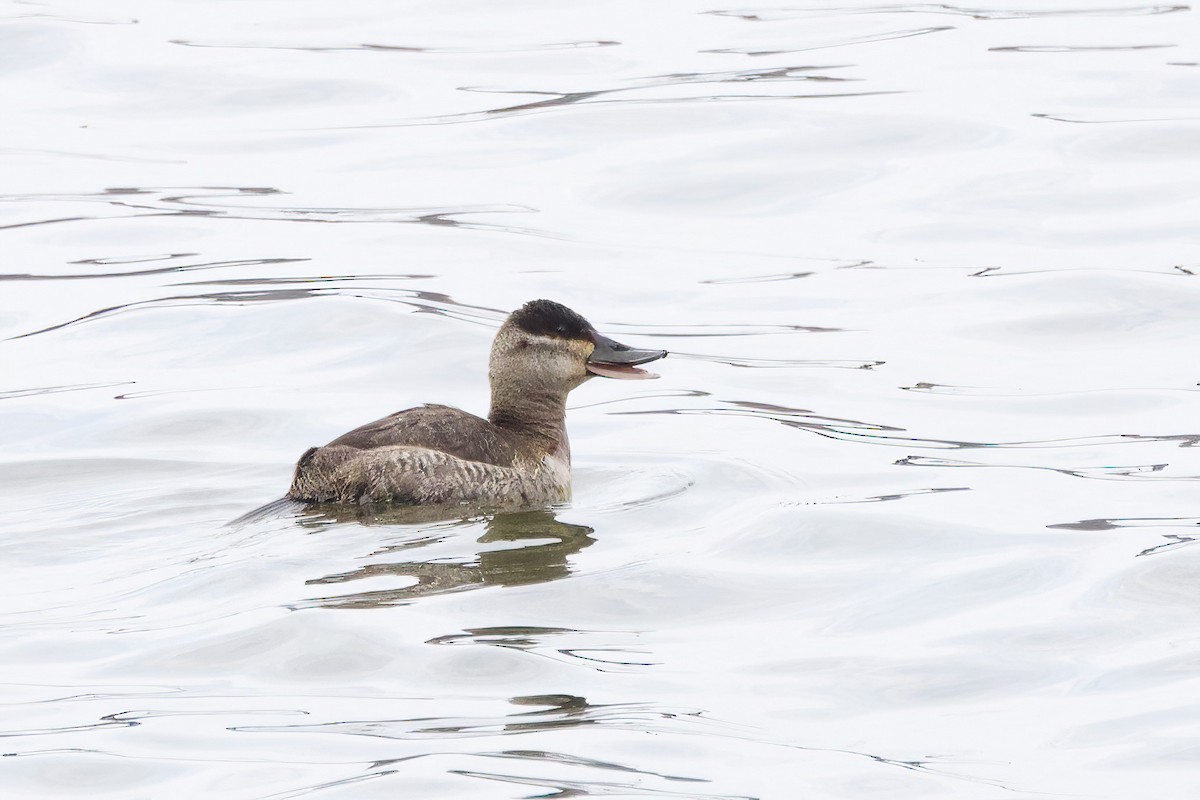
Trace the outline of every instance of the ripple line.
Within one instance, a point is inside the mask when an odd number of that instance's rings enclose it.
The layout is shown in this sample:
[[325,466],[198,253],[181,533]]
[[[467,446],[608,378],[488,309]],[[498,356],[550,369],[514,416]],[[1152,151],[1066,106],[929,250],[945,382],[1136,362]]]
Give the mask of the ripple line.
[[1200,525],[1200,517],[1153,517],[1141,518],[1131,517],[1129,518],[1099,518],[1082,520],[1075,522],[1051,524],[1045,527],[1056,529],[1080,530],[1089,531],[1112,530],[1122,528],[1179,527],[1194,527]]
[[[934,757],[918,760],[897,759],[847,748],[808,746],[762,736],[759,729],[715,719],[700,709],[676,708],[638,702],[594,704],[581,696],[566,693],[511,697],[508,702],[517,707],[536,706],[535,710],[488,716],[460,717],[411,717],[403,719],[360,720],[300,725],[239,726],[229,730],[262,733],[298,733],[337,734],[397,740],[433,740],[475,738],[573,730],[593,727],[663,735],[695,735],[713,739],[726,739],[813,753],[846,755],[865,759],[873,763],[944,778],[1018,791],[1005,783],[947,770],[942,766],[947,760]],[[377,761],[376,766],[384,766],[420,756]],[[519,758],[523,752],[541,753],[542,751],[505,751],[505,757]]]
[[889,435],[906,430],[900,427],[824,416],[806,409],[790,408],[749,401],[723,401],[728,405],[709,407],[678,407],[631,411],[610,412],[616,414],[724,415],[763,419],[810,432],[829,438],[893,447],[923,447],[930,449],[1053,449],[1171,441],[1181,447],[1194,447],[1200,444],[1200,434],[1171,434],[1163,435],[1117,434],[1042,440],[1025,440],[1002,442],[992,442]]
[[307,786],[301,788],[263,796],[260,800],[289,800],[311,794],[328,789],[363,783],[364,782],[396,774],[399,770],[383,770]]
[[1134,392],[1181,392],[1196,393],[1200,389],[1179,387],[1121,387],[1053,392],[1040,392],[994,387],[978,387],[945,385],[928,382],[919,382],[910,386],[900,386],[899,390],[938,395],[973,397],[1039,398],[1048,397],[1066,397],[1091,394],[1104,394]]
[[551,763],[585,767],[657,777],[672,781],[695,783],[708,783],[708,780],[684,776],[673,775],[640,769],[622,764],[561,753],[538,750],[507,750],[494,753],[480,753],[481,756],[507,759],[536,760]]
[[375,52],[425,54],[480,54],[523,53],[569,49],[579,49],[618,46],[621,42],[610,40],[587,40],[501,47],[436,47],[367,43],[319,46],[291,45],[233,44],[202,42],[175,38],[168,43],[180,46],[199,48],[269,50],[281,50],[311,52],[356,51]]
[[100,722],[75,726],[67,726],[52,728],[46,728],[0,731],[0,738],[12,738],[30,736],[52,735],[117,728],[123,728],[136,727],[142,723],[135,721],[119,721],[106,717],[102,717]]
[[880,360],[866,361],[839,359],[780,359],[731,357],[707,354],[685,353],[672,350],[671,355],[675,358],[713,362],[741,368],[766,368],[770,369],[791,368],[873,369],[886,363]]
[[591,726],[614,727],[642,730],[656,722],[699,716],[701,712],[694,709],[669,708],[650,703],[591,704],[584,697],[563,694],[512,697],[509,701],[513,705],[539,707],[534,710],[495,716],[457,717],[426,717],[384,720],[345,721],[299,725],[238,726],[230,729],[244,732],[299,733],[337,733],[395,740],[476,738],[505,734],[522,734]]
[[[728,48],[701,50],[702,53],[747,55],[752,57],[782,55],[801,52],[805,52],[916,37],[946,31],[955,30],[955,26],[935,26],[915,29],[908,29],[848,39],[832,43],[787,49],[755,50],[744,48]],[[742,19],[752,19],[747,16]],[[720,12],[706,12],[715,14]]]
[[1176,44],[1148,44],[1142,45],[1090,46],[1070,46],[1066,45],[1054,46],[1049,45],[1041,46],[1005,46],[988,48],[989,52],[1049,53],[1101,52],[1116,51],[1135,51],[1174,48]]
[[693,800],[760,800],[752,796],[699,793],[693,791],[681,792],[650,788],[636,783],[627,783],[607,781],[574,781],[562,779],[539,778],[483,772],[474,770],[455,769],[449,770],[450,774],[479,778],[500,782],[555,790],[553,795],[535,795],[541,797],[572,797],[617,795],[671,798],[689,798]]
[[568,91],[555,91],[491,88],[472,86],[460,87],[460,91],[487,94],[509,94],[541,96],[545,98],[478,111],[466,112],[350,127],[364,128],[463,123],[510,117],[579,105],[628,104],[653,104],[830,98],[898,93],[885,91],[800,94],[714,94],[691,97],[663,97],[651,98],[611,97],[638,91],[691,85],[790,82],[842,83],[858,80],[815,73],[822,71],[844,68],[849,65],[794,65],[788,66],[745,70],[671,73],[635,79],[630,86]]
[[243,305],[266,302],[287,301],[328,296],[347,296],[398,302],[412,307],[419,312],[432,313],[451,318],[481,324],[495,325],[495,320],[506,315],[502,310],[459,303],[443,293],[387,287],[309,287],[200,293],[192,295],[178,295],[106,307],[67,321],[11,337],[9,341],[47,333],[107,318],[121,314],[149,309],[217,304]]
[[[43,274],[23,273],[0,274],[0,281],[35,281],[80,280],[103,278],[117,278],[213,269],[220,269],[244,266],[260,266],[289,263],[311,262],[311,258],[263,258],[208,262],[196,264],[177,265],[141,270],[86,273]],[[184,254],[173,254],[156,259],[146,260],[165,260],[197,255],[190,253]],[[96,264],[106,263],[100,260],[89,259],[70,263],[81,264],[87,263]]]
[[952,492],[970,491],[972,487],[931,487],[887,494],[848,499],[838,498],[823,500],[788,502],[782,505],[786,506],[799,506],[870,503],[894,501],[911,497]]
[[[675,337],[695,338],[700,337],[722,337],[768,335],[783,333],[825,333],[844,332],[845,329],[829,327],[774,324],[708,324],[690,325],[686,324],[666,325],[649,325],[625,323],[610,323],[607,327],[619,328],[641,335],[655,336],[668,338]],[[697,359],[703,356],[694,355]]]
[[6,391],[0,391],[0,400],[43,395],[65,392],[80,391],[102,388],[108,388],[120,386],[134,385],[136,381],[120,381],[117,382],[50,386]]
[[909,456],[894,462],[898,466],[970,468],[1026,469],[1048,471],[1080,478],[1107,480],[1114,480],[1195,481],[1200,480],[1200,476],[1169,476],[1157,474],[1170,465],[1166,463],[1138,465],[1073,468],[1060,468],[1036,465],[1016,464],[989,464],[978,462],[920,456]]
[[1130,123],[1159,122],[1187,122],[1200,120],[1200,116],[1139,118],[1095,119],[1072,118],[1046,113],[1031,113],[1033,117],[1074,124],[1107,124]]
[[[772,282],[789,281],[809,277],[820,273],[814,270],[785,273],[779,273],[745,277],[706,279],[697,282],[701,284],[712,285],[722,285]],[[868,266],[874,263],[869,260],[837,261],[830,259],[819,259],[823,261],[832,262],[832,269],[850,269]],[[805,259],[810,261],[815,259]]]
[[1055,274],[1073,272],[1099,272],[1136,273],[1175,277],[1196,275],[1195,270],[1181,265],[1173,265],[1167,269],[1123,268],[1082,267],[1033,269],[1013,269],[996,266],[986,267],[970,274],[970,277],[989,278],[1023,275],[1044,274]]
[[852,9],[842,7],[743,9],[736,9],[704,12],[712,15],[735,17],[746,21],[759,22],[772,22],[835,14],[839,16],[855,14],[944,14],[962,16],[980,20],[996,20],[1053,17],[1085,16],[1090,17],[1111,17],[1157,15],[1190,10],[1189,5],[1155,5],[1081,9],[1073,8],[1026,10],[998,8],[986,9],[969,8],[944,3],[885,5]]
[[[779,100],[810,100],[876,96],[905,93],[897,90],[884,90],[853,92],[768,95],[740,94],[727,94],[669,98],[627,98],[611,100],[593,99],[626,89],[567,93],[557,96],[552,99],[472,112],[467,112],[402,121],[348,127],[359,128],[399,127],[466,123],[538,113],[576,105],[598,106],[603,105],[660,105],[698,103],[749,102]],[[510,93],[529,94],[545,94],[542,92],[516,91]]]
[[[1107,531],[1125,528],[1136,528],[1140,529],[1169,527],[1195,528],[1200,525],[1200,518],[1192,517],[1151,517],[1147,518],[1096,518],[1064,523],[1048,524],[1047,528],[1052,529],[1086,531]],[[1140,557],[1153,555],[1187,546],[1200,539],[1200,535],[1165,534],[1161,537],[1167,542],[1141,550],[1134,557]]]
[[[562,663],[573,663],[600,672],[626,672],[633,668],[656,666],[660,663],[646,660],[647,651],[613,644],[614,636],[639,640],[641,634],[630,631],[596,631],[534,626],[500,626],[469,629],[462,633],[439,636],[429,640],[427,644],[445,646],[478,645],[498,647],[523,652]],[[591,640],[596,636],[604,636],[602,645]]]
[[[92,193],[66,194],[21,194],[0,196],[0,202],[81,202],[102,203],[118,209],[136,212],[128,216],[192,216],[227,219],[319,223],[367,223],[416,224],[517,233],[548,238],[558,238],[544,231],[465,220],[461,218],[482,214],[538,213],[536,208],[512,204],[468,205],[453,207],[368,207],[362,208],[346,207],[254,206],[213,202],[218,199],[283,195],[288,193],[271,187],[208,187],[115,187]],[[0,226],[5,229],[97,219],[89,215],[37,220]]]

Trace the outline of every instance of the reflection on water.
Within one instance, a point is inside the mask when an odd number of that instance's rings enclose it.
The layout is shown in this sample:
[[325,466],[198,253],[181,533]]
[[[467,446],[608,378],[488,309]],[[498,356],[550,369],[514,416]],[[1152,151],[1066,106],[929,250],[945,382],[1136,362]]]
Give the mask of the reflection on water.
[[648,653],[639,645],[640,634],[636,632],[604,631],[589,631],[533,626],[500,626],[488,628],[470,629],[463,633],[442,635],[428,640],[427,644],[462,646],[486,646],[506,648],[586,667],[601,672],[622,671],[653,666],[659,662],[647,661]]
[[[1051,529],[1086,531],[1108,531],[1129,528],[1181,528],[1194,531],[1200,524],[1200,518],[1181,518],[1152,518],[1090,519],[1046,525]],[[1138,557],[1158,554],[1184,547],[1196,541],[1200,535],[1174,534],[1162,534],[1165,542],[1144,549],[1137,553]]]
[[[496,513],[486,519],[484,534],[476,542],[482,545],[516,543],[514,547],[481,549],[470,561],[448,562],[395,562],[373,563],[351,571],[307,580],[309,585],[348,584],[358,580],[384,578],[407,584],[414,578],[417,583],[393,589],[383,589],[315,598],[305,604],[331,608],[377,608],[408,603],[421,596],[460,591],[473,588],[515,586],[543,583],[567,577],[570,572],[569,557],[594,544],[593,529],[586,526],[561,522],[550,512]],[[341,512],[366,525],[412,524],[415,516],[425,516],[429,519],[444,519],[446,514],[437,510],[428,515],[414,509],[374,510],[364,515],[359,509]],[[389,554],[388,548],[372,557]],[[338,511],[325,512],[338,519]]]

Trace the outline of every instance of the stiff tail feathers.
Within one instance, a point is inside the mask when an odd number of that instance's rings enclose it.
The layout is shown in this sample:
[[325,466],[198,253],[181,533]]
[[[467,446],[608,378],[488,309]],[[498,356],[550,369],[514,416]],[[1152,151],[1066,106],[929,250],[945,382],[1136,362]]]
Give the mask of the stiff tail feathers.
[[306,508],[306,503],[285,496],[246,513],[228,523],[227,527],[238,526],[260,521],[294,515]]

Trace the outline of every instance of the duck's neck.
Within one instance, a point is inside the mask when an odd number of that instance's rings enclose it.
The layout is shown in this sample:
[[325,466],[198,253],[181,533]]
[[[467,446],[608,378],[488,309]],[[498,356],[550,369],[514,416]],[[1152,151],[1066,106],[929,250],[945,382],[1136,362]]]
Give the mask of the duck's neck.
[[569,458],[569,446],[565,422],[566,393],[528,391],[522,392],[508,392],[493,390],[489,421],[500,427],[531,439],[548,454]]

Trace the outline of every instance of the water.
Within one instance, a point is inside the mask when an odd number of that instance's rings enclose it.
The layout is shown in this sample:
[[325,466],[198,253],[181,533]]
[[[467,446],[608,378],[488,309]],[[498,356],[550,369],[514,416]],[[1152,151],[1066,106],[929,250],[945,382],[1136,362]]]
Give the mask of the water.
[[[1200,18],[1190,5],[1058,0],[1018,5],[815,3],[775,6],[600,2],[68,2],[9,2],[0,7],[0,242],[0,528],[4,533],[0,644],[0,795],[7,797],[408,797],[937,798],[1195,796],[1200,787],[1197,499],[1197,231],[1200,208]],[[655,384],[595,380],[572,395],[575,502],[540,513],[433,523],[317,518],[224,524],[283,493],[298,454],[359,424],[425,400],[485,411],[485,356],[494,327],[509,309],[541,295],[569,304],[619,340],[673,351]]]

